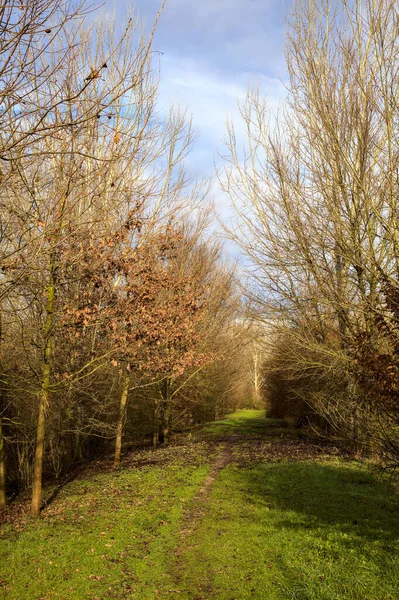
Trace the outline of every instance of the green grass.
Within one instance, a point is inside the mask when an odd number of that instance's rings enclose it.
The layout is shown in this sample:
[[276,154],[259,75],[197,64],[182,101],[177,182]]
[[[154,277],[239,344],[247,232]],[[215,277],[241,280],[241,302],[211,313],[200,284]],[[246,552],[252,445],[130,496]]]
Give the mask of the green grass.
[[186,505],[194,495],[208,470],[206,465],[188,468],[178,464],[166,467],[152,467],[134,471],[123,471],[119,474],[109,473],[68,485],[55,503],[52,514],[45,513],[43,519],[26,524],[21,531],[7,527],[0,538],[0,597],[9,600],[59,599],[134,598],[153,599],[158,585],[168,580],[167,565],[174,548],[179,527],[179,521]]
[[255,436],[264,435],[280,435],[282,432],[287,433],[286,428],[286,422],[282,419],[270,419],[265,417],[265,411],[250,409],[242,409],[228,415],[223,419],[210,424],[202,430],[204,434],[219,435],[217,434]]
[[183,561],[186,566],[181,581],[182,599],[194,598],[192,590],[197,590],[198,598],[229,600],[262,599],[332,600],[341,599],[362,600],[399,599],[399,547],[398,500],[387,483],[378,483],[372,475],[354,464],[343,464],[335,461],[330,463],[291,463],[260,464],[244,469],[232,466],[224,470],[216,482],[204,517],[198,529],[187,541]]
[[[360,462],[319,455],[305,461],[292,454],[293,440],[288,440],[286,458],[282,457],[285,439],[259,438],[273,429],[260,411],[240,411],[207,429],[206,441],[147,455],[162,457],[160,463],[94,475],[67,485],[38,521],[25,520],[3,527],[0,539],[0,599],[10,600],[93,599],[246,600],[397,600],[399,596],[399,497],[388,481],[381,481]],[[207,492],[198,495],[217,453],[230,451],[229,463],[217,473]],[[266,459],[270,444],[281,447],[275,458]],[[256,460],[248,461],[248,448],[257,445]],[[220,432],[231,434],[231,440],[219,442]],[[212,446],[212,431],[216,441]]]

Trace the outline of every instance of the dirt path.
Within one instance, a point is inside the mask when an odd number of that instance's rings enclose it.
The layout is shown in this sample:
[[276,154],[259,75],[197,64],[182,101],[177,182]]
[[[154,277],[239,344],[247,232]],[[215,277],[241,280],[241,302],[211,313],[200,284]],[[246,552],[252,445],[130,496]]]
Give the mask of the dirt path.
[[[198,528],[204,513],[207,502],[212,490],[213,485],[218,475],[232,460],[232,453],[233,449],[231,443],[223,443],[220,447],[218,452],[215,457],[211,471],[204,480],[202,486],[187,508],[184,515],[180,532],[180,539],[183,540],[194,533]],[[179,543],[175,550],[175,556],[179,556],[181,552],[181,547]]]
[[[171,594],[183,592],[185,564],[184,554],[188,551],[195,552],[195,546],[191,540],[195,535],[201,526],[202,520],[205,514],[211,492],[214,484],[220,472],[232,462],[233,450],[233,442],[229,441],[219,445],[219,449],[214,459],[212,468],[208,475],[204,479],[203,484],[196,495],[190,503],[186,510],[181,523],[181,527],[179,535],[179,540],[174,551],[174,561],[175,583],[177,590],[171,591]],[[202,599],[206,597],[199,593],[198,599]],[[208,584],[208,591],[210,592],[212,586]]]
[[[208,519],[215,517],[210,512],[210,508],[214,503],[211,497],[214,486],[223,470],[233,464],[242,469],[250,468],[254,463],[265,462],[279,462],[288,458],[293,462],[305,458],[313,459],[326,451],[325,446],[298,440],[288,428],[281,427],[277,430],[274,426],[262,427],[256,426],[249,428],[247,424],[247,431],[243,431],[239,428],[228,428],[224,431],[220,431],[207,441],[209,445],[209,453],[214,456],[211,468],[197,493],[185,510],[182,520],[171,568],[175,589],[167,591],[165,598],[175,599],[179,596],[196,600],[207,600],[217,597],[218,584],[217,579],[218,575],[215,564],[201,547],[201,530],[207,527]],[[203,576],[197,583],[197,587],[193,590],[190,575],[190,565],[202,564]],[[219,536],[217,543],[223,543]]]

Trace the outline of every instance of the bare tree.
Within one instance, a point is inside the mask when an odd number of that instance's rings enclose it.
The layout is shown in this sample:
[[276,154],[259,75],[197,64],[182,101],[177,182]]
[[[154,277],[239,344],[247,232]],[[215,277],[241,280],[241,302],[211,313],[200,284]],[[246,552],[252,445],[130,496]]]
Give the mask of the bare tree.
[[[0,136],[0,185],[2,221],[0,236],[2,266],[3,260],[15,256],[22,242],[21,237],[22,231],[15,235],[17,225],[25,228],[25,224],[20,222],[12,207],[8,207],[4,212],[5,204],[3,193],[12,185],[18,188],[19,173],[14,167],[13,160],[16,156],[29,152],[28,148],[35,139],[48,131],[49,124],[45,113],[73,97],[56,98],[37,101],[40,92],[48,79],[55,76],[69,51],[61,48],[51,66],[45,62],[54,41],[62,35],[73,21],[80,19],[85,15],[85,1],[75,4],[58,0],[40,0],[36,2],[22,3],[11,0],[3,3],[0,9],[0,114],[1,131]],[[0,416],[0,505],[5,504],[5,457]],[[3,277],[0,286],[0,301],[9,293],[10,281]],[[58,129],[63,125],[53,121],[51,128]]]
[[[40,110],[40,127],[36,121],[37,113],[25,115],[23,122],[25,128],[33,121],[35,136],[29,137],[29,146],[15,143],[9,163],[18,176],[15,183],[2,191],[4,212],[13,215],[16,225],[6,242],[12,250],[5,258],[3,284],[13,291],[14,299],[7,298],[9,310],[36,305],[40,311],[42,328],[39,340],[42,356],[39,411],[34,475],[32,513],[39,514],[41,498],[41,485],[45,432],[45,415],[54,387],[52,368],[56,328],[59,324],[63,290],[69,281],[80,279],[79,264],[88,260],[87,251],[96,246],[101,235],[105,238],[115,224],[125,222],[133,208],[147,201],[152,204],[157,185],[152,178],[150,186],[146,181],[150,168],[161,169],[156,163],[164,153],[172,160],[167,144],[169,128],[152,121],[157,83],[152,73],[150,48],[152,37],[147,41],[141,33],[137,19],[130,18],[119,42],[115,37],[113,25],[100,23],[87,31],[79,21],[63,31],[35,61],[35,65],[47,72],[44,81],[39,80],[31,94]],[[85,370],[90,371],[98,360],[97,356],[86,363]],[[58,62],[61,49],[65,48],[62,65]],[[171,163],[158,179],[174,168]],[[98,259],[92,267],[98,267]]]
[[[397,41],[398,4],[392,0],[372,0],[366,4],[355,0],[305,0],[297,3],[288,24],[286,53],[290,79],[286,105],[272,126],[269,117],[267,103],[257,91],[250,92],[240,111],[248,132],[246,150],[240,153],[233,126],[229,128],[229,164],[221,175],[222,186],[230,194],[238,216],[238,228],[232,236],[251,260],[252,285],[250,293],[267,319],[272,319],[281,330],[289,330],[302,352],[301,360],[296,365],[297,372],[316,373],[315,362],[339,381],[349,372],[346,391],[346,405],[354,407],[351,419],[341,400],[333,410],[341,410],[341,424],[356,419],[364,402],[371,408],[374,400],[366,394],[357,366],[360,338],[379,352],[383,343],[377,322],[389,323],[391,318],[383,282],[396,286],[398,273],[398,236],[396,212],[398,153],[397,98],[399,53]],[[316,407],[327,415],[327,395],[319,388]]]

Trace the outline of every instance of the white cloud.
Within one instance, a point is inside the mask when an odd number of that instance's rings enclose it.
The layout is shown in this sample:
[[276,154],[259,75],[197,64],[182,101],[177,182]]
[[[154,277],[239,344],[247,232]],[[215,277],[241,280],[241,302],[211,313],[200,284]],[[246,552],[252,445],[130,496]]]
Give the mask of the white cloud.
[[192,113],[195,125],[206,138],[215,143],[219,143],[223,135],[227,113],[237,113],[237,101],[245,99],[245,87],[239,82],[228,80],[203,67],[195,60],[170,55],[162,57],[160,96],[162,104],[175,103],[187,108]]
[[[259,69],[278,76],[284,75],[284,16],[288,14],[293,0],[168,0],[160,20],[155,37],[155,49],[183,56],[196,57],[223,70],[232,72],[243,69]],[[135,0],[135,6],[143,16],[147,17],[147,25],[149,29],[162,0]],[[106,0],[106,5],[110,4],[113,0]]]
[[166,55],[162,57],[161,64],[160,106],[165,109],[170,103],[179,104],[187,109],[193,116],[194,126],[199,130],[201,138],[200,144],[207,142],[210,161],[212,162],[217,150],[221,148],[226,130],[226,121],[227,117],[233,121],[237,128],[238,133],[242,130],[242,126],[239,115],[238,102],[244,101],[248,84],[258,84],[262,92],[266,94],[271,109],[276,107],[285,94],[283,86],[279,80],[251,72],[243,72],[234,74],[212,70],[194,59],[178,56]]
[[[159,106],[161,113],[166,113],[171,103],[180,105],[193,115],[193,123],[199,134],[199,138],[185,164],[190,171],[199,176],[205,175],[212,179],[212,194],[220,217],[226,224],[233,223],[233,214],[227,194],[222,192],[214,172],[214,163],[221,164],[218,154],[224,152],[223,140],[226,136],[226,120],[228,116],[234,125],[238,142],[242,146],[245,141],[245,127],[240,117],[237,103],[245,99],[247,87],[257,85],[266,96],[271,110],[276,108],[285,95],[285,88],[279,79],[286,76],[283,47],[284,43],[283,27],[284,17],[288,12],[293,0],[168,0],[157,29],[153,49],[164,54],[154,55],[154,65],[159,55],[160,73],[160,85]],[[135,0],[135,6],[143,16],[147,17],[147,30],[151,25],[162,0]],[[105,0],[107,7],[116,0]],[[116,3],[117,9],[120,15],[120,4]]]
[[[271,110],[276,109],[285,95],[285,89],[280,81],[260,73],[246,72],[235,73],[219,71],[191,58],[167,54],[161,57],[161,78],[159,108],[166,113],[171,103],[180,105],[192,114],[194,127],[199,131],[199,139],[194,146],[193,150],[186,160],[186,166],[192,172],[200,176],[206,175],[212,179],[211,192],[219,218],[229,227],[234,221],[234,211],[231,207],[228,195],[222,191],[214,170],[214,164],[221,166],[222,162],[218,154],[225,151],[223,141],[226,137],[226,123],[227,117],[234,125],[238,144],[245,144],[245,127],[240,117],[238,103],[245,100],[248,84],[257,85],[267,97]],[[228,246],[230,257],[239,254],[236,246],[230,242]],[[216,231],[220,228],[215,223]]]

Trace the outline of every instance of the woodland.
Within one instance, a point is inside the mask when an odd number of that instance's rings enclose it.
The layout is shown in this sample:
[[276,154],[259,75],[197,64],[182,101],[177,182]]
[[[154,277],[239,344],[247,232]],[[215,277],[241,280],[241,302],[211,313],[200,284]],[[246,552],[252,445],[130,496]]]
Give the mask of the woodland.
[[[229,121],[215,176],[235,216],[222,222],[212,201],[212,181],[192,175],[188,158],[198,135],[188,112],[177,106],[161,112],[158,102],[161,72],[153,42],[164,1],[149,33],[132,8],[121,25],[84,0],[7,0],[0,5],[0,519],[0,594],[8,600],[106,598],[206,600],[284,599],[315,600],[394,600],[398,598],[399,332],[399,6],[397,0],[296,0],[286,23],[287,96],[275,113],[260,88],[252,87],[239,105],[240,123]],[[240,257],[234,263],[225,250],[226,239]]]
[[274,117],[260,89],[250,89],[239,109],[247,136],[243,144],[232,121],[228,123],[224,162],[216,175],[235,212],[234,221],[223,224],[224,233],[239,250],[243,265],[231,264],[216,233],[209,181],[193,177],[185,163],[197,136],[188,113],[175,105],[163,117],[157,106],[160,73],[154,67],[153,39],[163,5],[148,36],[136,14],[127,15],[122,29],[109,19],[100,19],[85,0],[41,0],[25,3],[7,0],[0,11],[0,506],[26,492],[31,495],[31,515],[38,517],[43,507],[43,483],[56,481],[89,460],[112,455],[114,470],[120,468],[122,453],[144,444],[166,444],[172,433],[188,432],[237,408],[264,408],[270,418],[284,419],[289,426],[371,460],[383,470],[394,473],[399,463],[399,228],[398,224],[399,156],[399,8],[396,0],[305,0],[296,2],[287,22],[286,53],[288,76],[286,101]]
[[7,2],[1,7],[0,172],[1,252],[0,299],[1,326],[0,505],[24,491],[32,489],[32,516],[41,513],[43,479],[59,478],[76,464],[105,453],[113,453],[115,469],[120,465],[122,445],[150,439],[154,446],[167,441],[170,429],[181,430],[212,419],[240,394],[244,354],[250,359],[253,336],[242,318],[242,302],[233,267],[222,256],[221,244],[210,233],[211,212],[207,181],[196,181],[185,169],[184,161],[195,138],[191,123],[182,109],[175,107],[162,119],[157,108],[158,75],[153,68],[152,35],[145,37],[139,19],[132,13],[118,35],[116,23],[95,18],[87,3],[42,0],[32,3]]

